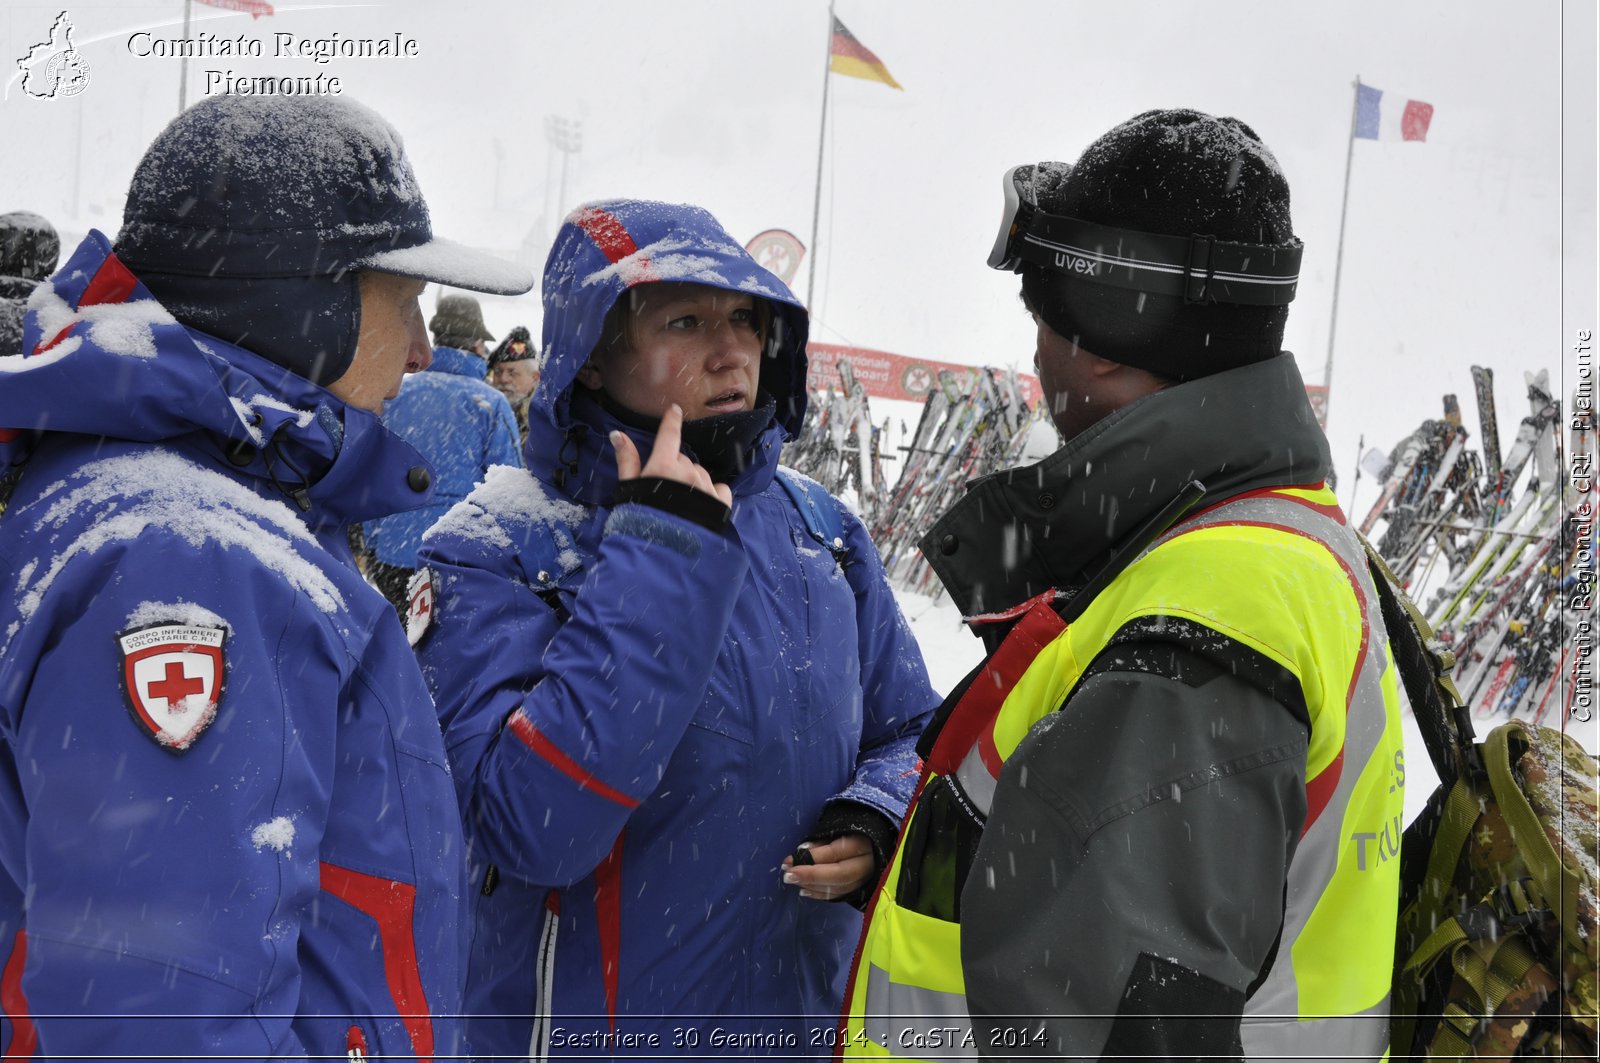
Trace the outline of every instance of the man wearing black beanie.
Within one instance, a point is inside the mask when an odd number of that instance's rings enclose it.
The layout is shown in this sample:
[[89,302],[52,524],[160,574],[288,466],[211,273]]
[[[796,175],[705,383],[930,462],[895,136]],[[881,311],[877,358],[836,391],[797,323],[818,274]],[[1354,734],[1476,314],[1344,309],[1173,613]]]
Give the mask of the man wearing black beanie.
[[1039,463],[977,481],[920,545],[991,655],[950,697],[921,742],[925,776],[860,950],[845,1033],[855,1044],[969,1045],[985,1056],[1380,1059],[1385,1055],[1404,777],[1398,697],[1364,552],[1327,486],[1331,458],[1282,335],[1302,253],[1291,226],[1288,183],[1272,154],[1247,124],[1186,109],[1141,113],[1092,142],[1075,164],[1020,166],[1006,175],[1007,210],[989,264],[1020,273],[1022,301],[1037,326],[1036,365],[1063,447]]
[[419,297],[427,280],[478,291],[523,293],[532,274],[438,238],[397,132],[377,114],[341,98],[219,96],[190,106],[157,137],[135,170],[116,243],[95,230],[30,297],[20,353],[0,356],[0,571],[0,785],[0,1044],[20,1056],[122,1058],[451,1058],[462,1054],[460,920],[466,884],[461,826],[434,707],[393,609],[356,572],[346,537],[349,524],[425,503],[434,477],[421,456],[378,419],[406,373],[430,364]]

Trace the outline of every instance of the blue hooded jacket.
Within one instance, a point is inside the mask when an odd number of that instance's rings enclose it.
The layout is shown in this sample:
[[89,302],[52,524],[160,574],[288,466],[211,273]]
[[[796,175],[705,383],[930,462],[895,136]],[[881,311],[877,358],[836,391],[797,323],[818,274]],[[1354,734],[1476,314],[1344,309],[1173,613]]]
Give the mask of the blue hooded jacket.
[[434,347],[430,368],[406,378],[397,397],[386,404],[382,423],[426,456],[436,475],[431,500],[425,505],[364,524],[366,547],[383,563],[413,569],[424,532],[477,485],[493,465],[519,465],[520,432],[507,398],[486,382],[486,360],[456,347]]
[[0,357],[0,469],[21,471],[0,522],[0,1005],[0,1049],[26,1055],[173,1058],[344,1057],[354,1047],[382,1057],[446,1057],[461,1051],[463,837],[435,713],[393,609],[354,570],[346,525],[420,502],[419,455],[368,414],[263,359],[178,324],[94,232],[30,304],[24,355]]
[[[434,620],[417,647],[440,712],[467,822],[475,918],[468,982],[469,1036],[481,1054],[827,1054],[861,918],[849,905],[806,900],[781,882],[780,862],[811,830],[830,801],[868,806],[898,824],[909,796],[915,741],[938,699],[862,524],[833,499],[851,560],[843,570],[808,534],[798,508],[775,479],[781,442],[804,416],[805,313],[789,292],[699,208],[620,200],[579,208],[560,230],[543,277],[545,367],[532,401],[524,471],[500,469],[428,533],[420,559],[436,583]],[[661,280],[696,282],[769,300],[776,320],[759,375],[779,414],[754,445],[755,460],[731,480],[734,513],[725,535],[644,504],[612,505],[618,475],[607,431],[623,429],[646,456],[654,437],[617,421],[592,402],[574,413],[573,388],[612,304],[631,286]]]

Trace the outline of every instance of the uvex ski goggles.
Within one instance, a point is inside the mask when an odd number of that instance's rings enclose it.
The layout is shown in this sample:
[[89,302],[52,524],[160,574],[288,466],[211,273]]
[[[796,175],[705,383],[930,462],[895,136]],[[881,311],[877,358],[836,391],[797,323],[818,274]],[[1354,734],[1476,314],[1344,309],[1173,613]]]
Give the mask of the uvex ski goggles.
[[1019,272],[1024,262],[1109,286],[1156,294],[1179,296],[1188,302],[1283,306],[1295,297],[1303,245],[1298,239],[1279,246],[1219,240],[1209,235],[1173,236],[1104,226],[1039,210],[1033,191],[1034,164],[1012,168],[1004,178],[1005,207],[1001,225],[987,262],[992,268]]

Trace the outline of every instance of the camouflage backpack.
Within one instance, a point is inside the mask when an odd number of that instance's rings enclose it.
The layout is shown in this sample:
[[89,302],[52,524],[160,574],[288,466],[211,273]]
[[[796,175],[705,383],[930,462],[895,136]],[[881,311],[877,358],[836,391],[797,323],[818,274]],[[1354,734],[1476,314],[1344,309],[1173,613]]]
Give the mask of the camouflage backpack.
[[1400,913],[1391,1001],[1391,1059],[1508,1059],[1514,1057],[1596,1058],[1597,957],[1597,762],[1567,733],[1514,720],[1495,728],[1482,743],[1475,743],[1470,714],[1448,674],[1454,662],[1369,545],[1368,552],[1395,660],[1440,783],[1402,839]]

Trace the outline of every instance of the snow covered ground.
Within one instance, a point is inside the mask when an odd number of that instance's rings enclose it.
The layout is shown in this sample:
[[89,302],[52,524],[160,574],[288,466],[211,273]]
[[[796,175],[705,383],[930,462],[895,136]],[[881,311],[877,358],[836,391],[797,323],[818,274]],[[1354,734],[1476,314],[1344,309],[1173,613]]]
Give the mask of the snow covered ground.
[[[897,597],[922,649],[934,688],[946,694],[983,658],[982,643],[961,624],[959,613],[947,596],[940,595],[937,599],[914,593],[896,590]],[[1414,719],[1408,711],[1404,715],[1406,760],[1406,784],[1405,821],[1409,824],[1421,811],[1438,781]]]

